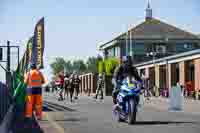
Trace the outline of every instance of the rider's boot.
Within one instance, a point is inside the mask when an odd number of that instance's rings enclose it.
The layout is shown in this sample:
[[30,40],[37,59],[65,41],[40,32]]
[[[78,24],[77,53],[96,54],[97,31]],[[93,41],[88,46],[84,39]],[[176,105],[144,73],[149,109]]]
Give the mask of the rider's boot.
[[112,92],[113,103],[116,104],[117,104],[116,98],[117,100],[117,95],[119,91],[120,90],[116,89]]

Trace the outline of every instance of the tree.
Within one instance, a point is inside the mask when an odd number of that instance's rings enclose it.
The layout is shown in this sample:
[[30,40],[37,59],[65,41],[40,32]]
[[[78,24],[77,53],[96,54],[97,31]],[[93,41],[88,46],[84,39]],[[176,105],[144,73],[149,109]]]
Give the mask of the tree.
[[50,64],[51,67],[53,71],[54,76],[55,75],[64,70],[65,65],[66,67],[66,62],[63,58],[59,57],[60,58],[56,58],[54,62]]
[[119,65],[119,60],[116,58],[107,58],[109,59],[102,60],[98,60],[98,73],[104,73],[109,76],[111,76],[114,72],[115,68]]
[[119,60],[116,58],[109,58],[110,59],[106,59],[104,62],[105,71],[106,75],[110,76],[114,73],[114,69],[119,65]]
[[87,61],[87,72],[97,73],[97,58],[95,57],[89,57]]
[[82,60],[81,59],[72,61],[68,60],[69,61],[65,61],[63,58],[59,57],[60,58],[55,58],[55,61],[52,63],[50,65],[53,71],[53,74],[56,75],[59,73],[65,71],[63,72],[72,73],[74,71],[75,71],[80,74],[87,73],[85,72],[91,73],[89,72],[96,73],[98,72],[97,64],[98,60],[96,57],[89,57],[86,62],[86,63]]
[[87,67],[86,66],[83,60],[76,60],[78,61],[74,61],[73,64],[73,70],[79,73],[83,73],[86,72]]
[[71,62],[72,61],[67,61],[65,65],[65,72],[70,73],[74,72],[73,71],[73,66]]

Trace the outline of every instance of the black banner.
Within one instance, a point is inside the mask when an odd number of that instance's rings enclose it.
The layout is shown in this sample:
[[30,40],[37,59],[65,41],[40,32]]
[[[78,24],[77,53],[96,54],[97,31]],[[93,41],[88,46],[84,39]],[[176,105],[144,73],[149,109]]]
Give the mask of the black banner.
[[43,18],[39,20],[35,28],[34,35],[33,44],[33,48],[32,46],[33,50],[32,57],[34,63],[37,64],[37,68],[40,69],[42,69],[44,67],[43,64],[43,56],[45,43],[44,40],[44,16]]

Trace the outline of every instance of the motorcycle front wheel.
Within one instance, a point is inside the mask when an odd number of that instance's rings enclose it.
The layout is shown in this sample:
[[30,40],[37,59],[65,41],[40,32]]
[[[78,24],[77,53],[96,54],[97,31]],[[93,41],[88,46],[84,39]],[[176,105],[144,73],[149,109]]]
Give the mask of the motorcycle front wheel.
[[136,122],[136,118],[137,108],[136,100],[132,98],[132,99],[129,100],[128,113],[128,124],[134,124]]

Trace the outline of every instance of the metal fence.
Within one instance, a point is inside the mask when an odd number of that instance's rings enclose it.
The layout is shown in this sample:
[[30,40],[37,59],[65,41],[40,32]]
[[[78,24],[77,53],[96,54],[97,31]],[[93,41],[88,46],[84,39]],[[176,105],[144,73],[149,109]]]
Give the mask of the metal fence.
[[96,75],[92,73],[87,73],[89,74],[80,75],[79,78],[81,79],[81,83],[79,89],[80,87],[80,92],[83,94],[88,94],[86,95],[90,96],[90,94],[94,94],[96,90],[97,86],[97,75]]
[[8,109],[11,102],[11,98],[9,94],[9,91],[6,85],[1,82],[0,83],[0,123],[1,123]]

